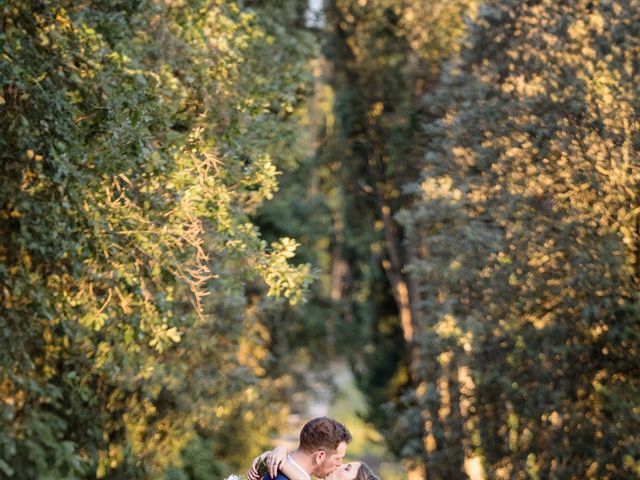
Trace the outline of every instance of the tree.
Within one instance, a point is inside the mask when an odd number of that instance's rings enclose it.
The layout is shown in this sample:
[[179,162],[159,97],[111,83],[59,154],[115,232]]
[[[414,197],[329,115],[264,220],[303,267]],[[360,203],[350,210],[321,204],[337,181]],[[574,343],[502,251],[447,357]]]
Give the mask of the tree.
[[[261,323],[262,308],[269,304],[266,293],[299,302],[310,279],[308,264],[290,265],[298,243],[288,237],[265,243],[249,216],[277,189],[277,167],[296,132],[287,115],[304,83],[309,40],[301,31],[290,30],[285,38],[283,26],[231,1],[193,1],[177,5],[149,0],[144,2],[44,2],[14,1],[0,6],[1,151],[0,225],[0,385],[2,428],[0,432],[0,472],[14,478],[159,478],[204,478],[202,471],[223,473],[240,462],[229,439],[256,447],[285,411],[282,403],[272,402],[287,385],[287,377],[271,378],[264,370],[270,336]],[[257,394],[258,389],[271,390],[276,397]],[[252,436],[234,438],[238,431],[252,432]]]
[[495,1],[482,7],[461,61],[447,69],[441,90],[425,99],[428,146],[421,182],[414,185],[416,204],[401,216],[417,255],[411,269],[421,287],[422,340],[428,384],[420,399],[434,421],[426,427],[436,478],[451,478],[445,453],[450,445],[462,445],[466,456],[481,458],[487,478],[627,478],[638,475],[638,413],[633,401],[639,394],[640,347],[638,298],[639,192],[637,51],[640,5],[634,1],[596,2],[540,2]]

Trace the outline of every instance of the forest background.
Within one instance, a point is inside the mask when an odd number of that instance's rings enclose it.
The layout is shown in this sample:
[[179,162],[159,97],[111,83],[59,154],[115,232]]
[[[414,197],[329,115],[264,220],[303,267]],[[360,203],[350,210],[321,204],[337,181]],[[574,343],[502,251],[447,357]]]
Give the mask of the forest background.
[[636,0],[329,0],[315,13],[303,0],[0,0],[0,479],[218,479],[240,471],[285,428],[295,400],[311,390],[309,372],[329,386],[335,361],[347,362],[365,402],[360,419],[412,479],[623,479],[640,477],[640,127],[640,2]]

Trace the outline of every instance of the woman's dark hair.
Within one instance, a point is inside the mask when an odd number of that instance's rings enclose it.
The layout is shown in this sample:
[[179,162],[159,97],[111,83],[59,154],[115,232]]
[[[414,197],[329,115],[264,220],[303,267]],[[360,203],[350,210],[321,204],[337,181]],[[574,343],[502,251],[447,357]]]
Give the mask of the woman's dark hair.
[[361,463],[360,467],[354,480],[381,480],[366,463]]

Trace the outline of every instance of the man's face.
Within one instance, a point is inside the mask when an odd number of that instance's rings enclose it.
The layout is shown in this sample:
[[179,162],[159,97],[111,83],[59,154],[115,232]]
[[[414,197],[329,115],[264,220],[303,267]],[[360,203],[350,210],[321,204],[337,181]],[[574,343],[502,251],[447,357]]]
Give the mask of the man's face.
[[347,445],[345,442],[341,442],[335,452],[327,452],[323,460],[316,468],[312,474],[319,478],[326,478],[329,474],[342,465],[346,453]]

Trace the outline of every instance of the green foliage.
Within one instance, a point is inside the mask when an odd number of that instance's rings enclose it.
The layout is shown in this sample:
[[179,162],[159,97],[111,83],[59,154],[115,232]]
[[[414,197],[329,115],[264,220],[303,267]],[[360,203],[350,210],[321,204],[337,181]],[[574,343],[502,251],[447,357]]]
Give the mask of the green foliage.
[[593,2],[517,2],[504,0],[482,6],[461,61],[444,74],[442,88],[425,99],[428,148],[421,182],[413,187],[417,202],[400,216],[418,255],[410,268],[422,288],[420,302],[425,381],[413,408],[428,411],[426,438],[430,478],[464,478],[462,456],[480,458],[487,478],[629,478],[637,475],[640,418],[638,414],[640,347],[638,231],[640,172],[638,144],[633,142],[638,128],[638,50],[640,5],[635,1]]
[[[1,129],[0,242],[0,386],[2,427],[0,435],[0,471],[14,478],[144,478],[164,475],[200,479],[205,469],[222,472],[227,468],[218,458],[236,468],[245,458],[233,457],[233,451],[259,448],[258,443],[282,418],[287,378],[268,378],[262,365],[268,354],[269,336],[261,325],[260,312],[269,301],[266,294],[299,303],[310,280],[309,266],[290,264],[298,243],[286,237],[267,245],[249,216],[278,189],[276,165],[290,166],[296,125],[287,118],[290,107],[303,98],[310,41],[303,33],[230,1],[192,1],[178,5],[150,0],[141,2],[10,2],[0,5],[0,99]],[[246,433],[233,444],[215,439],[230,439],[229,431]],[[258,388],[274,395],[257,395]]]

